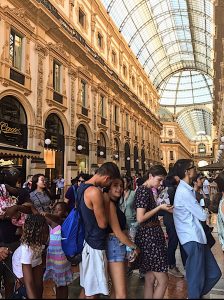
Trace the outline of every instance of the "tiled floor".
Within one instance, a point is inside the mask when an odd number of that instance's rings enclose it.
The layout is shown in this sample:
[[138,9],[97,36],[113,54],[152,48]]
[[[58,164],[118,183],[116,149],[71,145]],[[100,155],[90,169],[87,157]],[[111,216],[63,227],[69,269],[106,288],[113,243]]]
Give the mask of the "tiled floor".
[[[186,299],[187,297],[186,283],[185,279],[178,278],[172,277],[174,276],[169,275],[169,282],[167,290],[165,296],[166,299]],[[143,293],[144,279],[139,279],[138,273],[134,273],[128,280],[128,299],[139,299],[143,298]],[[206,298],[211,299],[224,299],[224,273],[222,277],[213,289],[210,294],[206,295]],[[224,256],[219,243],[217,239],[217,232],[215,227],[213,233],[213,234],[217,241],[215,245],[212,250],[215,256],[222,271],[224,270]],[[69,288],[69,298],[74,299],[78,298],[79,293],[80,289],[79,284],[79,277],[72,282]],[[45,283],[44,298],[47,299],[54,299],[55,295],[53,289],[53,285],[50,283]],[[177,264],[180,270],[184,273],[183,267],[181,263],[180,255],[178,249],[177,254]],[[216,220],[216,216],[213,216],[211,223],[215,224]]]

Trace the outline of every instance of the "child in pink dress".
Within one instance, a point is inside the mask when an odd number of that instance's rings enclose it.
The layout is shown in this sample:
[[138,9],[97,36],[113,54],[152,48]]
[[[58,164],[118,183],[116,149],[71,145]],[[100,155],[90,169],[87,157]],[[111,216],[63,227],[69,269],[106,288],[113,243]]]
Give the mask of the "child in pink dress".
[[53,214],[46,213],[42,213],[45,217],[47,221],[50,226],[50,240],[47,252],[46,263],[46,270],[44,276],[44,280],[51,280],[55,283],[56,287],[56,299],[68,299],[68,285],[72,282],[72,278],[71,263],[67,259],[62,249],[61,240],[61,225],[66,217],[68,210],[67,204],[63,202],[60,202],[55,205]]

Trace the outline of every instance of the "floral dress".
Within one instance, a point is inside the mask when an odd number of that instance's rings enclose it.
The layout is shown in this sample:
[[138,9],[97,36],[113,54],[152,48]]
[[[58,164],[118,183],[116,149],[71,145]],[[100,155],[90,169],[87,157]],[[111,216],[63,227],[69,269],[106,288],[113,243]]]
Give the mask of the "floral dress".
[[[158,214],[155,214],[145,222],[139,226],[136,233],[135,242],[138,247],[139,247],[141,252],[133,266],[133,268],[139,268],[140,273],[144,274],[151,271],[156,272],[167,272],[168,268],[167,247],[163,231],[159,223]],[[144,185],[141,185],[137,190],[135,196],[135,208],[145,208],[147,212],[153,209],[157,206],[153,196],[152,190]]]

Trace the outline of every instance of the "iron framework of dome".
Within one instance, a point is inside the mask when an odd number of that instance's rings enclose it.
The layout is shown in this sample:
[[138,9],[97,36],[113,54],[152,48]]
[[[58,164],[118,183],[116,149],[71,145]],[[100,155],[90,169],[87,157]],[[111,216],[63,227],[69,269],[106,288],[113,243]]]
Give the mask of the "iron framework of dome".
[[[117,26],[158,91],[161,96],[161,105],[168,106],[183,105],[195,105],[199,104],[212,102],[213,51],[213,5],[212,0],[102,0],[105,7]],[[186,91],[190,90],[190,83],[193,88],[191,97],[190,95],[184,100],[183,94],[184,82],[187,78],[187,74],[189,74],[189,78],[185,84]],[[173,99],[170,100],[172,91]],[[206,123],[203,128],[207,128]]]

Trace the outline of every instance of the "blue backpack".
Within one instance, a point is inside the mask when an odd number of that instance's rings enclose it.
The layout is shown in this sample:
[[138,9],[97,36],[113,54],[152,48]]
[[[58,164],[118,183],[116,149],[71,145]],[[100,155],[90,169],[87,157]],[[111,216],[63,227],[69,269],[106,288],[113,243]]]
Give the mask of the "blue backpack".
[[85,232],[84,224],[82,218],[80,209],[80,205],[81,201],[84,201],[84,193],[86,189],[90,186],[92,186],[92,184],[83,184],[78,188],[77,193],[76,204],[76,208],[72,209],[72,210],[63,223],[61,228],[62,242],[62,248],[68,260],[74,265],[78,264],[81,260],[81,254],[84,246]]

